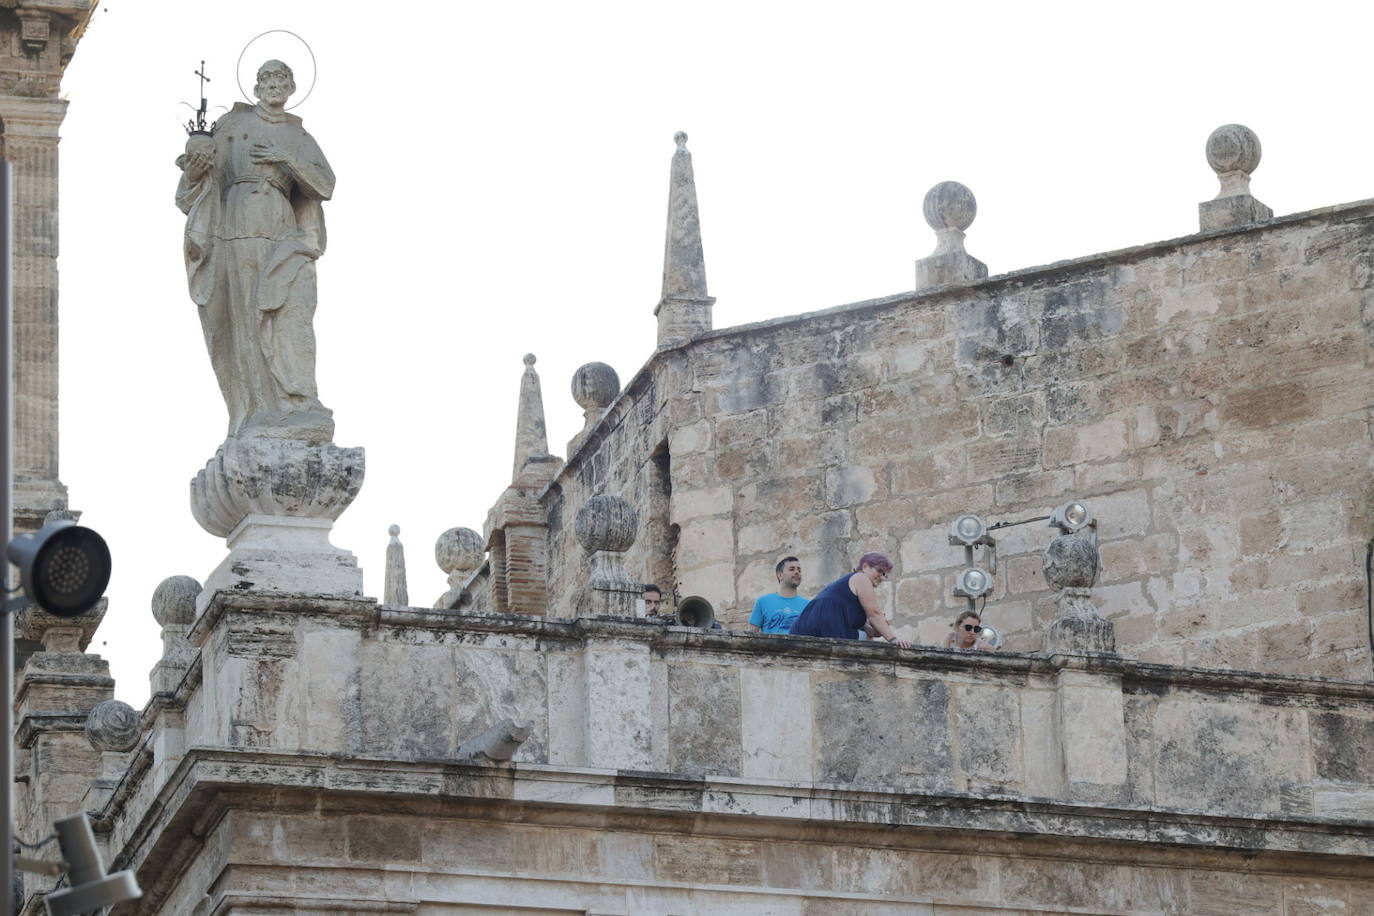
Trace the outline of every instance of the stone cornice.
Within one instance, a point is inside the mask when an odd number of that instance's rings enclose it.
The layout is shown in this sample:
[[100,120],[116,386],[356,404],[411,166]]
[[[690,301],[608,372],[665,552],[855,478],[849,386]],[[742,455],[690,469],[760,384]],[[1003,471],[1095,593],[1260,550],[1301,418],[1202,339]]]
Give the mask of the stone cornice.
[[31,748],[41,735],[56,732],[84,732],[87,716],[78,714],[52,713],[31,713],[23,716],[17,727],[15,740],[18,747]]
[[[1244,861],[1246,870],[1264,870],[1301,856],[1303,873],[1336,877],[1369,874],[1374,853],[1374,824],[1341,822],[1316,817],[1221,817],[1199,812],[1157,808],[1076,804],[1013,796],[907,792],[876,787],[835,786],[723,777],[684,778],[668,774],[517,764],[495,765],[226,748],[190,748],[126,845],[115,853],[111,869],[135,867],[148,894],[135,912],[153,912],[215,825],[232,809],[338,815],[385,810],[393,816],[473,818],[494,822],[587,827],[590,818],[603,828],[797,841],[824,838],[827,843],[984,852],[993,837],[1003,849],[1014,840],[1017,855],[1071,858],[1075,861],[1226,867]],[[109,831],[114,798],[99,815],[98,829]]]
[[187,634],[188,642],[193,646],[201,646],[215,628],[226,610],[270,611],[280,613],[326,614],[339,619],[354,621],[356,625],[365,625],[376,618],[378,605],[375,598],[330,598],[281,592],[232,592],[220,591],[214,595],[205,609],[196,619]]
[[0,119],[4,126],[4,135],[7,141],[15,139],[40,139],[56,141],[68,106],[67,99],[41,98],[0,94]]

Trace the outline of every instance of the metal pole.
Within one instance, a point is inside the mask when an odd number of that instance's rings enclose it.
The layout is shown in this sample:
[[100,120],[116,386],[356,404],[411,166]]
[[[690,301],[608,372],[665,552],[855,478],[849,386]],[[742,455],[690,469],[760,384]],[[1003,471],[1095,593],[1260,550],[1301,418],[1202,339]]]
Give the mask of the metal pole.
[[[6,160],[0,160],[0,553],[6,552],[13,535],[13,342],[12,185],[11,164]],[[14,663],[15,647],[13,614],[6,608],[0,608],[0,766],[0,913],[13,916],[14,846],[14,814],[13,797],[14,775]],[[10,596],[10,566],[7,556],[0,555],[0,581],[5,589],[0,601],[7,601]]]

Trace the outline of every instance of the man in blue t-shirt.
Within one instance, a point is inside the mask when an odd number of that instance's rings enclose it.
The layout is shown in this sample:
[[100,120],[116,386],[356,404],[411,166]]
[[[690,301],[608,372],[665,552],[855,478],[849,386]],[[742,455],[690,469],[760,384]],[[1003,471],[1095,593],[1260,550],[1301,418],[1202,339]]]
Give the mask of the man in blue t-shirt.
[[788,634],[791,627],[810,599],[797,593],[802,577],[801,567],[797,556],[788,556],[779,561],[774,570],[780,586],[777,592],[761,596],[756,600],[749,621],[750,628],[755,632]]

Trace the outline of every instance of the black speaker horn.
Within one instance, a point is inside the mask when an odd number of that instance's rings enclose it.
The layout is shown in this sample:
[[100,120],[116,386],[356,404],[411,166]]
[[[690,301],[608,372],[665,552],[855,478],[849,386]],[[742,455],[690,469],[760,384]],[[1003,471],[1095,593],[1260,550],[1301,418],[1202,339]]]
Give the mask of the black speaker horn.
[[682,626],[706,629],[711,629],[715,621],[715,616],[713,607],[707,599],[699,596],[690,596],[678,603],[676,616],[678,625]]
[[18,535],[10,541],[7,550],[8,560],[18,568],[24,594],[32,603],[47,612],[62,617],[80,616],[93,608],[104,594],[111,574],[111,555],[105,541],[97,532],[68,520],[56,520],[46,524],[36,533]]

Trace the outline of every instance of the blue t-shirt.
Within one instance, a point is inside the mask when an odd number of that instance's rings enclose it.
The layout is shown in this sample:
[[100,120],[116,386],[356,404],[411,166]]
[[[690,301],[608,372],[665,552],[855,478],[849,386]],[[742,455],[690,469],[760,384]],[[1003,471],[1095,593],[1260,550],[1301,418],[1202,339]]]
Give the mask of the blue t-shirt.
[[748,624],[759,627],[763,633],[789,633],[793,623],[810,600],[800,595],[790,598],[786,598],[776,593],[771,593],[760,597],[756,600]]

